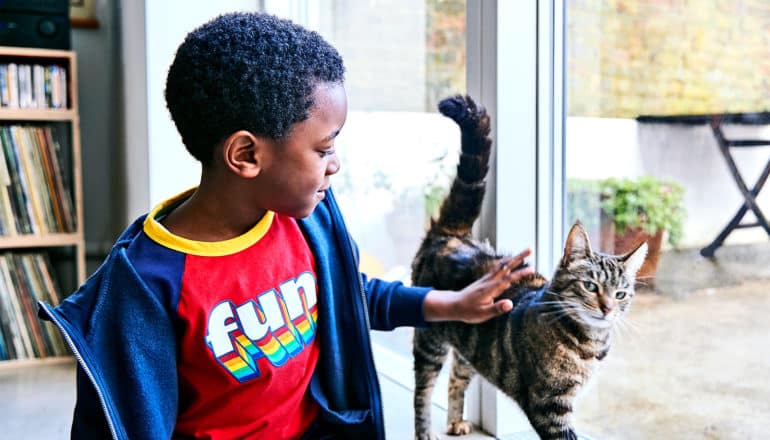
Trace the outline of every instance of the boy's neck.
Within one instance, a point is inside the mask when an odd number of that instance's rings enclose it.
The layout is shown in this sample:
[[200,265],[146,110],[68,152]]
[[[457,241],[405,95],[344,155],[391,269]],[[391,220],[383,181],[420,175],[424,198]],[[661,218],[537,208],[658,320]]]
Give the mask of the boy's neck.
[[212,242],[222,241],[234,238],[244,234],[254,227],[264,215],[266,210],[249,206],[238,199],[239,191],[223,191],[214,185],[206,185],[202,179],[201,184],[191,196],[162,219],[161,224],[172,233],[178,236],[195,241]]

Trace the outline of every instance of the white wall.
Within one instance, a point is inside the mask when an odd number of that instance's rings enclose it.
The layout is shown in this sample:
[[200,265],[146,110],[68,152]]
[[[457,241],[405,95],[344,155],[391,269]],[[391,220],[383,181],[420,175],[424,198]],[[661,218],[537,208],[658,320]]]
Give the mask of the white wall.
[[116,0],[99,0],[94,4],[99,27],[95,29],[72,28],[72,49],[77,53],[78,81],[78,95],[81,135],[83,183],[84,224],[87,254],[98,261],[110,246],[119,230],[116,224],[122,217],[123,200],[120,188],[122,184],[121,176],[120,153],[122,149],[121,120],[120,41],[118,6]]
[[592,118],[588,117],[568,117],[566,124],[566,154],[567,176],[572,178],[593,179],[601,179],[620,176],[635,177],[643,174],[636,121],[629,119]]

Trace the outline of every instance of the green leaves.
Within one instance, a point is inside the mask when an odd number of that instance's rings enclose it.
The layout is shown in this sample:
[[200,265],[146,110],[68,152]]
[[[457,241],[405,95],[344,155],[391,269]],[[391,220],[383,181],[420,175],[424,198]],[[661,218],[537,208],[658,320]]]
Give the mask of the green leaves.
[[673,246],[677,246],[682,236],[686,213],[683,206],[684,190],[678,183],[657,179],[651,176],[645,176],[637,179],[621,178],[610,178],[602,180],[592,180],[570,179],[568,183],[568,209],[571,220],[580,219],[589,224],[597,218],[596,213],[600,209],[603,214],[614,221],[617,232],[621,233],[627,229],[643,228],[647,233],[654,234],[661,229],[668,232],[668,241]]

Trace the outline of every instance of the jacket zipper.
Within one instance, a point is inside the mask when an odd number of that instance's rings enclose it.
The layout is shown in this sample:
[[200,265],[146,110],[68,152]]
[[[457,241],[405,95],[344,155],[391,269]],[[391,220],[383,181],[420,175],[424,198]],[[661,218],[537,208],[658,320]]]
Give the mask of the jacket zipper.
[[48,310],[47,306],[44,306],[44,310],[53,323],[57,326],[78,362],[93,385],[106,418],[113,440],[118,440],[117,432],[113,421],[110,415],[106,405],[104,396],[91,371],[85,362],[71,338],[68,332],[67,332],[54,314]]

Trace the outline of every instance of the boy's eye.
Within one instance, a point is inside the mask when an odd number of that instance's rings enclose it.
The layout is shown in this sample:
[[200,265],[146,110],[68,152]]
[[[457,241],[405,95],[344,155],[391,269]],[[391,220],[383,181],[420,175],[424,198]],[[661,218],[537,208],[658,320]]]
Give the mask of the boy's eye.
[[319,151],[320,156],[323,158],[334,154],[336,150],[332,149],[328,149],[326,150]]
[[582,281],[583,287],[586,291],[593,293],[599,292],[598,291],[598,286],[594,283],[590,281]]

